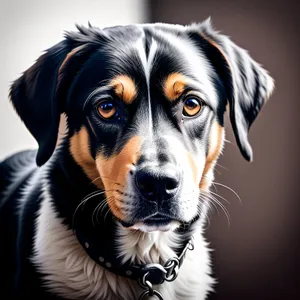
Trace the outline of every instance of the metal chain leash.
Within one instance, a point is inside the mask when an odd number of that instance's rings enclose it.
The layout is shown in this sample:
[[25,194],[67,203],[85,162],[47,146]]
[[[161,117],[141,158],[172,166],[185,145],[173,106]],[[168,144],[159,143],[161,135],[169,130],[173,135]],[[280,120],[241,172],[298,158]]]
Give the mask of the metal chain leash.
[[179,257],[175,257],[168,260],[166,262],[163,266],[159,264],[149,264],[141,278],[140,277],[138,281],[141,287],[146,290],[139,296],[138,300],[144,300],[150,297],[154,297],[159,300],[164,300],[162,295],[158,291],[153,289],[153,285],[150,278],[151,274],[155,273],[160,275],[161,279],[159,284],[161,284],[165,281],[169,282],[174,281],[177,277],[179,272],[179,268],[186,254],[187,250],[194,250],[194,245],[192,239],[187,245],[183,252]]

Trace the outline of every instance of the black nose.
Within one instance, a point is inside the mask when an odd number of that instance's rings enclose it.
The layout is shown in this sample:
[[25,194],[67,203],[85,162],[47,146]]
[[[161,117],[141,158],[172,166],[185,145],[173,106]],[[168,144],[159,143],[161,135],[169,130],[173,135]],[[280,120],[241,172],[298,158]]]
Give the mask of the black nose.
[[180,182],[180,176],[178,170],[172,165],[168,164],[160,168],[155,168],[145,167],[137,170],[136,175],[136,184],[141,194],[146,198],[151,201],[164,200],[172,198],[176,193],[178,189]]

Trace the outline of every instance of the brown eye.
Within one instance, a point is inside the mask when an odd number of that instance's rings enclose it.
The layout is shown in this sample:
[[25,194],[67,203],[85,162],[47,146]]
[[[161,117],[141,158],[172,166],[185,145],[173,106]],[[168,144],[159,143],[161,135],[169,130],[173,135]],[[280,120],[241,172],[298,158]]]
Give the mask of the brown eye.
[[201,101],[196,98],[192,97],[188,98],[184,101],[183,111],[183,115],[188,116],[194,116],[200,111],[202,106],[201,105]]
[[97,108],[99,113],[103,118],[108,119],[112,118],[112,117],[116,116],[117,112],[116,108],[112,101],[108,100],[104,100],[99,104]]

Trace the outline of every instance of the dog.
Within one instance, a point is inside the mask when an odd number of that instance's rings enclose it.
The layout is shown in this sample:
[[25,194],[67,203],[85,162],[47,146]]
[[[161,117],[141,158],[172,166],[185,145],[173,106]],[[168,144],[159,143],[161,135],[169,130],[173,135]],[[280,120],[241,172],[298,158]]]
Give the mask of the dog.
[[[167,300],[206,299],[213,292],[216,282],[211,270],[210,248],[204,237],[204,226],[210,205],[210,187],[214,179],[214,167],[223,149],[224,141],[224,117],[228,106],[232,128],[242,156],[249,162],[253,159],[252,149],[247,137],[249,129],[274,90],[274,80],[265,69],[229,38],[215,30],[209,19],[201,23],[182,25],[160,23],[127,25],[101,28],[77,25],[76,30],[66,32],[61,42],[46,50],[34,64],[12,83],[10,90],[10,100],[16,112],[38,144],[37,149],[20,151],[5,158],[1,163],[0,234],[1,270],[2,274],[0,298],[5,300],[30,298],[47,299],[163,299]],[[66,117],[67,129],[62,138],[58,133],[62,115]]]

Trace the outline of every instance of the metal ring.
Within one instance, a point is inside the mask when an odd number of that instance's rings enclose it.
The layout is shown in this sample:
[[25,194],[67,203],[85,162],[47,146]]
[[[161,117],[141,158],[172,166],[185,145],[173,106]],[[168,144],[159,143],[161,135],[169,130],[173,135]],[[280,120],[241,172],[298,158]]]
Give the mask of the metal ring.
[[175,265],[175,261],[172,259],[170,259],[165,263],[164,268],[168,270],[171,268]]
[[174,281],[177,277],[179,272],[179,268],[177,265],[173,270],[173,271],[169,277],[165,277],[165,280],[169,282]]
[[152,296],[149,290],[147,290],[145,291],[140,295],[139,300],[147,299],[145,298],[149,296],[150,296],[154,297],[153,296],[157,298],[159,300],[164,300],[162,296],[158,291],[154,290],[153,289],[153,293]]
[[165,263],[164,268],[167,269],[171,269],[169,268],[173,267],[173,263],[175,268],[177,266],[181,263],[180,262],[179,259],[175,257],[170,259]]
[[179,266],[180,262],[177,258],[173,258],[173,259],[168,260],[166,264],[165,268],[169,268],[173,267],[172,271],[169,277],[165,276],[165,280],[169,282],[173,281],[177,278],[179,271]]
[[164,268],[171,271],[171,273],[169,275],[168,277],[166,273],[165,280],[169,282],[174,280],[176,279],[178,275],[180,262],[178,258],[171,258],[173,259],[169,259],[165,264]]
[[146,272],[143,276],[141,280],[140,277],[138,281],[139,283],[142,288],[146,288],[148,287],[147,283],[146,278],[149,274],[149,272]]
[[194,244],[191,240],[188,244],[188,249],[192,251],[193,249],[194,251]]
[[153,287],[150,281],[146,280],[145,283],[148,289],[149,295],[152,296],[154,295],[154,292]]

